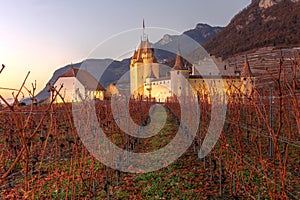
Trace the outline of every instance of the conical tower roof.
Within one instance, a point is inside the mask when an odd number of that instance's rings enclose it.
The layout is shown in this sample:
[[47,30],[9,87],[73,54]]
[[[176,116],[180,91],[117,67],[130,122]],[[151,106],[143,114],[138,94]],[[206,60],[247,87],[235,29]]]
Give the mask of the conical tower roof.
[[137,54],[139,53],[135,50],[133,55],[132,58],[133,59],[137,59]]
[[150,49],[151,47],[148,37],[146,37],[148,38],[144,41],[143,46],[144,49]]
[[184,65],[183,59],[182,59],[181,55],[180,50],[178,50],[178,54],[177,52],[175,63],[173,69],[178,70],[187,70],[187,69]]
[[242,77],[253,77],[254,75],[251,70],[247,56],[246,55],[244,66],[242,71],[241,74]]
[[151,67],[151,72],[149,76],[146,77],[148,78],[153,79],[157,79],[156,78],[153,72],[152,68]]

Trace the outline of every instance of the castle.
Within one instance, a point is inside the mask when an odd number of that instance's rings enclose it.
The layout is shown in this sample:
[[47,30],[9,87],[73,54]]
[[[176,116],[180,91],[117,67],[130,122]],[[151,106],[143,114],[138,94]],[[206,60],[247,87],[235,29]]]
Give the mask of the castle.
[[[160,63],[158,63],[154,55],[154,51],[147,37],[144,36],[141,40],[140,44],[137,50],[135,50],[130,63],[130,93],[136,98],[151,99],[155,98],[159,102],[164,102],[169,98],[177,96],[201,95],[209,98],[213,95],[218,95],[221,100],[232,95],[245,96],[250,96],[253,90],[255,77],[251,71],[247,58],[245,60],[245,64],[242,71],[235,70],[233,73],[209,74],[201,74],[196,70],[198,63],[192,63],[193,67],[188,67],[185,65],[179,49],[178,50],[173,68],[167,67],[170,70],[162,70],[162,68],[167,68]],[[227,69],[225,64],[223,71]],[[200,67],[209,67],[201,65]],[[191,87],[187,87],[189,83]],[[227,97],[223,97],[225,93]],[[191,90],[187,88],[192,88]]]
[[[247,58],[245,60],[244,68],[240,71],[236,69],[233,71],[231,66],[229,70],[222,60],[207,56],[203,59],[194,63],[187,65],[187,61],[183,59],[179,47],[176,56],[174,65],[171,68],[163,63],[159,63],[155,57],[154,50],[151,45],[147,36],[144,33],[137,50],[135,50],[130,62],[130,87],[128,88],[127,80],[124,89],[118,85],[112,84],[105,90],[97,80],[90,74],[82,69],[78,75],[79,70],[72,67],[58,77],[53,87],[59,88],[63,84],[62,96],[65,102],[76,102],[81,101],[81,98],[96,99],[102,100],[106,98],[110,99],[112,95],[122,93],[130,95],[136,99],[151,100],[155,99],[158,102],[165,102],[168,100],[174,100],[179,97],[188,97],[192,95],[197,96],[210,101],[212,97],[217,98],[222,101],[231,96],[248,97],[251,95],[255,82],[255,78],[250,68]],[[63,102],[60,97],[54,102],[59,103]],[[201,69],[201,73],[197,70]]]

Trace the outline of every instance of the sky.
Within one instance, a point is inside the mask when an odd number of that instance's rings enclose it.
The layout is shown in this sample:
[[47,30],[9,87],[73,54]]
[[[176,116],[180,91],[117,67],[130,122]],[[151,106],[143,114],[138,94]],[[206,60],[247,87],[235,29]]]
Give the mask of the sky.
[[[30,74],[25,86],[30,88],[32,83],[36,80],[38,93],[47,84],[55,70],[66,65],[79,62],[87,58],[91,51],[100,43],[105,41],[112,36],[122,32],[142,27],[142,22],[144,18],[146,27],[159,27],[172,30],[181,33],[187,30],[194,28],[197,23],[205,23],[215,26],[226,26],[235,15],[248,5],[250,4],[251,0],[159,0],[146,1],[140,0],[67,0],[0,0],[0,64],[5,64],[6,67],[0,75],[0,88],[10,88],[19,89],[29,70]],[[119,53],[117,47],[105,48],[105,56],[113,58]],[[6,98],[12,97],[11,91],[0,89],[0,94]],[[151,36],[151,42],[157,42],[163,35]],[[137,45],[140,39],[137,38]]]

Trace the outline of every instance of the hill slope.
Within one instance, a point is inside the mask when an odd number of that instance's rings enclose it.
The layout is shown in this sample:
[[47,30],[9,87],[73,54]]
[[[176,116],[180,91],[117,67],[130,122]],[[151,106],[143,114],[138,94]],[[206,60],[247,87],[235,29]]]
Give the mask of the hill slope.
[[203,46],[212,54],[226,58],[240,52],[267,46],[274,46],[279,48],[286,47],[292,47],[300,45],[300,39],[299,35],[300,29],[300,0],[253,0],[250,5],[234,17],[226,28],[225,28],[215,37]]

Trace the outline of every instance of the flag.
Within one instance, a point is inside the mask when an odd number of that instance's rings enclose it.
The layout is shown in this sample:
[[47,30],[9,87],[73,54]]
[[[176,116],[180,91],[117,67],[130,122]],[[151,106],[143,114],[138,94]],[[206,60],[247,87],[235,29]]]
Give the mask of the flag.
[[145,25],[144,20],[143,18],[143,29],[145,29]]
[[2,72],[5,67],[4,63],[3,65],[2,63],[2,69],[1,67],[0,74]]

